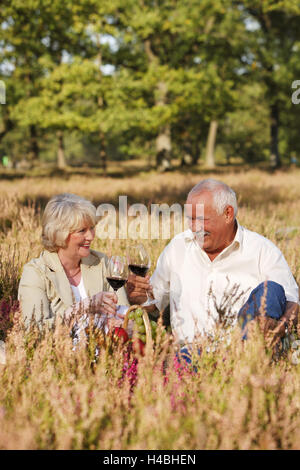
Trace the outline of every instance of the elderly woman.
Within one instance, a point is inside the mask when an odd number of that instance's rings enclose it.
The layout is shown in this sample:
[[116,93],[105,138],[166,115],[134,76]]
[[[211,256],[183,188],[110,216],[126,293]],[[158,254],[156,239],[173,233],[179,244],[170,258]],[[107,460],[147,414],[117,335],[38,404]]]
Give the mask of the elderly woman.
[[91,244],[95,236],[96,210],[92,203],[78,196],[65,193],[51,198],[44,211],[42,223],[42,240],[44,249],[38,258],[33,259],[25,265],[20,282],[18,295],[26,328],[34,321],[41,329],[47,326],[52,327],[56,317],[69,318],[79,312],[83,315],[89,311],[93,305],[94,310],[101,318],[116,317],[116,304],[128,305],[127,295],[124,288],[118,290],[118,295],[113,292],[106,279],[105,255],[91,249]]

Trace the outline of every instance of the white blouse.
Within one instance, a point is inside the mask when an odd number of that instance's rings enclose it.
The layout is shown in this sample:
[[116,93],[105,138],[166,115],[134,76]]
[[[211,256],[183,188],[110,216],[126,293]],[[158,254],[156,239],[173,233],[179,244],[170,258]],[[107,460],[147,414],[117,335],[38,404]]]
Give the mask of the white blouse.
[[83,300],[88,297],[85,289],[83,281],[83,277],[81,275],[81,279],[80,282],[78,286],[75,286],[71,284],[71,286],[75,299],[76,302],[78,302],[81,300]]

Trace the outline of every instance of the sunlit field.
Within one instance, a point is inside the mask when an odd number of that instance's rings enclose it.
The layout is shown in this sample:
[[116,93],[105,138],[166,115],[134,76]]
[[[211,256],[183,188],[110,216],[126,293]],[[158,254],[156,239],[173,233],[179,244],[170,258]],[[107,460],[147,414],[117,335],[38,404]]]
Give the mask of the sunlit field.
[[[0,449],[103,449],[107,450],[168,449],[186,450],[205,449],[300,449],[300,365],[292,363],[290,350],[278,357],[266,345],[258,325],[254,325],[249,340],[242,342],[238,324],[232,333],[231,340],[212,345],[205,339],[201,340],[202,354],[194,368],[181,367],[175,359],[176,346],[159,323],[156,345],[142,357],[119,347],[102,347],[96,361],[94,354],[94,337],[82,342],[75,351],[66,325],[58,324],[56,330],[41,336],[34,329],[25,335],[16,303],[18,283],[24,263],[41,252],[41,235],[40,216],[50,196],[63,192],[71,192],[90,199],[96,206],[105,202],[118,206],[118,196],[127,195],[129,205],[139,202],[148,205],[155,203],[184,204],[187,191],[204,176],[194,173],[169,172],[165,174],[145,173],[136,176],[119,178],[84,175],[0,180],[0,297],[1,307],[0,340],[5,340],[7,361],[0,369]],[[269,238],[282,250],[299,285],[300,281],[299,243],[300,239],[300,169],[271,173],[255,170],[204,175],[223,180],[236,191],[239,203],[238,219],[241,224]],[[130,240],[103,240],[96,238],[92,247],[108,254],[125,254],[126,245]],[[151,253],[153,271],[157,259],[168,240],[142,240]]]

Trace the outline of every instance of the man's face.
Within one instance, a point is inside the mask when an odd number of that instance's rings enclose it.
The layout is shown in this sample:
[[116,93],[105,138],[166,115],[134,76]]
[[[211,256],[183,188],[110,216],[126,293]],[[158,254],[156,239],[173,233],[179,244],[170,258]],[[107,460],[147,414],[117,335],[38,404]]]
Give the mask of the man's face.
[[230,238],[232,235],[232,217],[228,217],[228,213],[225,212],[219,216],[214,207],[212,193],[208,192],[203,192],[194,196],[190,196],[187,200],[187,213],[189,225],[190,228],[195,235],[204,251],[208,253],[219,253],[231,242]]

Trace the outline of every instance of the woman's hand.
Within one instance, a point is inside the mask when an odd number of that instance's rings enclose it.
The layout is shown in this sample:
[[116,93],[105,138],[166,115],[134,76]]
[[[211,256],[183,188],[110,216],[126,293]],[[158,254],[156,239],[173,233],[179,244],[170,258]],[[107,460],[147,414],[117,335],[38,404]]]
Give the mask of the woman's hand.
[[96,305],[97,311],[97,313],[108,316],[116,316],[116,309],[118,300],[117,296],[115,292],[100,292],[94,296],[94,300]]
[[95,298],[96,306],[98,303],[97,313],[99,313],[106,326],[108,330],[112,330],[113,328],[122,326],[124,319],[124,314],[118,313],[117,307],[117,303],[118,299],[115,292],[101,292],[96,294]]

